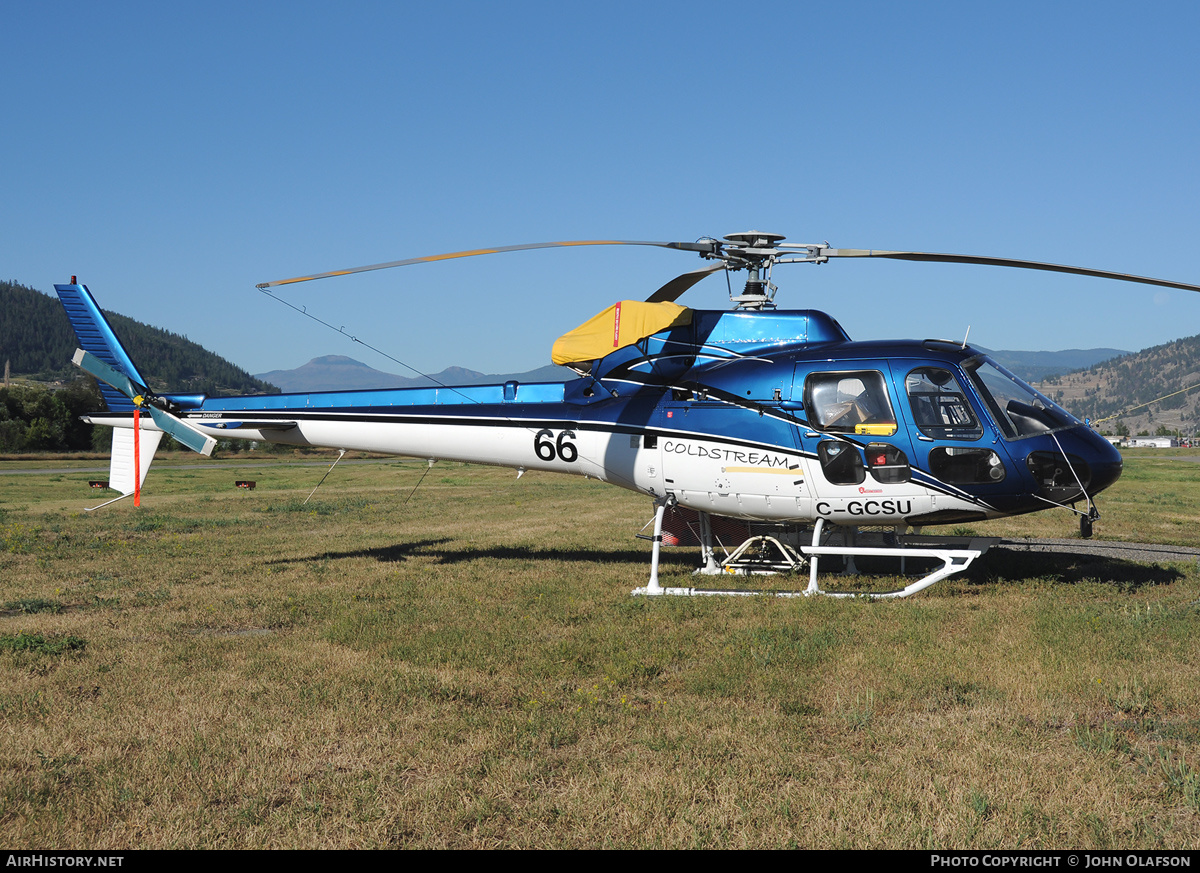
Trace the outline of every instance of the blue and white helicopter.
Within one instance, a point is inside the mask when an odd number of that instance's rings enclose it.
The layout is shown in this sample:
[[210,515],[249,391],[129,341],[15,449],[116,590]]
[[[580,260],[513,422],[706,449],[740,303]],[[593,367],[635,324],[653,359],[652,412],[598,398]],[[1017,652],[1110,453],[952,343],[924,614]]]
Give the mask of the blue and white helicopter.
[[[588,476],[644,494],[655,503],[650,581],[634,594],[747,594],[743,589],[663,587],[658,578],[660,546],[665,542],[699,544],[703,574],[809,569],[808,588],[784,594],[855,595],[821,589],[817,574],[820,558],[886,557],[909,560],[929,571],[903,588],[869,596],[906,597],[970,565],[994,539],[921,536],[920,529],[1065,507],[1077,514],[1085,537],[1099,515],[1093,497],[1120,477],[1122,458],[1109,441],[965,341],[852,341],[836,320],[824,312],[776,310],[772,269],[776,264],[867,258],[994,265],[1079,274],[1198,291],[1200,286],[1042,262],[948,254],[830,248],[828,244],[786,244],[782,235],[753,231],[691,242],[581,241],[509,246],[391,262],[261,284],[260,290],[327,277],[473,255],[575,245],[647,245],[692,252],[713,263],[671,280],[644,301],[622,301],[556,341],[552,358],[580,375],[567,382],[221,397],[153,393],[122,346],[85,285],[55,285],[80,342],[73,361],[99,379],[110,412],[90,421],[115,428],[110,484],[123,495],[137,494],[164,431],[199,453],[210,454],[218,437],[487,464]],[[674,302],[708,274],[742,270],[749,276],[731,311],[693,311]]]

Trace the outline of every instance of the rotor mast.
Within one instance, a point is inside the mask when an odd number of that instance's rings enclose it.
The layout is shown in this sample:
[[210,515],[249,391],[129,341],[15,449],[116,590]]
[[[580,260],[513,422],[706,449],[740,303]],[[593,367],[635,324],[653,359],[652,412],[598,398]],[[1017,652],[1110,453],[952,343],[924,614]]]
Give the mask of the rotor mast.
[[747,269],[748,275],[742,294],[730,297],[736,309],[757,311],[776,308],[773,299],[777,288],[770,280],[772,266],[781,253],[776,246],[786,236],[756,231],[728,234],[724,238],[729,244],[716,244],[717,251],[712,254],[702,253],[702,257],[719,259],[724,261],[728,269]]

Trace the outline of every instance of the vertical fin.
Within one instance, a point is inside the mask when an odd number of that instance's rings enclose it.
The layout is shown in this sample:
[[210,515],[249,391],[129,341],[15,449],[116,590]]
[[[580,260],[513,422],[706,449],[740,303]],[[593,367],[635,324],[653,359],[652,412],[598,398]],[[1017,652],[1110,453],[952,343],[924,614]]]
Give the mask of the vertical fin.
[[[54,285],[81,347],[140,385],[146,384],[86,286],[74,282],[66,285]],[[109,409],[114,412],[129,412],[134,408],[132,401],[114,388],[101,382],[100,388]]]
[[134,492],[144,481],[163,433],[157,430],[140,429],[140,468],[135,482],[134,445],[134,432],[132,428],[117,427],[113,429],[113,435],[109,486],[126,496]]

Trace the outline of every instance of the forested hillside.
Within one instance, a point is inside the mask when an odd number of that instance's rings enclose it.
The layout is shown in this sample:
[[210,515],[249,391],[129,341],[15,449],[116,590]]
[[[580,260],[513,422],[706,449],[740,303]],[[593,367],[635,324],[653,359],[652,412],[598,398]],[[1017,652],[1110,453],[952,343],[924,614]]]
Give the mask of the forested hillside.
[[[58,299],[13,282],[0,282],[0,374],[7,363],[14,384],[0,387],[0,453],[108,450],[108,429],[102,427],[95,441],[92,425],[81,422],[79,416],[104,410],[104,403],[93,379],[74,367],[70,360],[78,344]],[[200,392],[210,394],[277,393],[279,389],[256,378],[188,339],[113,313],[105,314],[151,388],[159,391]]]
[[[209,394],[278,393],[277,389],[182,336],[148,326],[116,313],[105,313],[113,328],[141,372],[155,390],[178,392],[201,392]],[[7,360],[13,375],[44,381],[74,378],[78,371],[70,362],[77,344],[69,323],[57,298],[16,283],[0,281],[0,369]]]
[[[1125,410],[1132,410],[1119,418],[1100,423],[1101,430],[1135,433],[1177,432],[1187,436],[1200,428],[1200,335],[1182,339],[1103,362],[1082,370],[1048,379],[1036,387],[1078,416],[1101,420]],[[1130,409],[1146,402],[1151,405]],[[1166,399],[1149,402],[1171,394]]]

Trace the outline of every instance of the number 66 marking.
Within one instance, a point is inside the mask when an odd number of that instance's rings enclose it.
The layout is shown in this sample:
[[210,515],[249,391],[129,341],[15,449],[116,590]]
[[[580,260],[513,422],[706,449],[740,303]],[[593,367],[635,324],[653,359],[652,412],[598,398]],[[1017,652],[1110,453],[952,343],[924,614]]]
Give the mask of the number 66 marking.
[[574,431],[564,430],[558,436],[556,441],[552,442],[554,435],[550,429],[544,429],[535,434],[534,445],[535,453],[542,461],[552,461],[557,457],[564,462],[569,463],[578,460],[578,450],[572,441],[576,436]]

